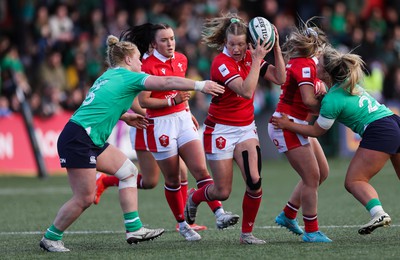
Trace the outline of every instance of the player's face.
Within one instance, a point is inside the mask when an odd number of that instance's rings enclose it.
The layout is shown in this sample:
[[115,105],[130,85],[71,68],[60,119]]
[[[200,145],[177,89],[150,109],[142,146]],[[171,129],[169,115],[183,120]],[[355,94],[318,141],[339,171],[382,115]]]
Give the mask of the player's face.
[[140,59],[140,55],[139,52],[135,52],[131,57],[129,66],[131,71],[137,72],[141,72],[142,61],[141,63]]
[[230,56],[236,61],[239,61],[243,59],[247,49],[246,35],[238,35],[228,34],[227,36],[226,43],[226,47]]
[[168,58],[169,58],[173,57],[175,50],[175,39],[173,30],[170,28],[166,29],[164,29],[156,31],[154,47],[159,53]]

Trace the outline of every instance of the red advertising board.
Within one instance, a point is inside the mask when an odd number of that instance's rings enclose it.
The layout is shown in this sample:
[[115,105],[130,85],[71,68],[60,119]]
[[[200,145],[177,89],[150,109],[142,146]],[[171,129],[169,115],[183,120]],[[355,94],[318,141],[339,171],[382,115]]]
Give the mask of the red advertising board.
[[[25,127],[22,115],[15,113],[10,116],[0,118],[0,174],[33,175],[37,175],[37,168],[32,148],[30,142],[28,134]],[[33,122],[34,122],[35,132],[38,142],[47,170],[51,174],[66,171],[60,167],[57,149],[57,139],[64,126],[71,116],[71,112],[62,112],[49,118],[44,118],[34,117]]]

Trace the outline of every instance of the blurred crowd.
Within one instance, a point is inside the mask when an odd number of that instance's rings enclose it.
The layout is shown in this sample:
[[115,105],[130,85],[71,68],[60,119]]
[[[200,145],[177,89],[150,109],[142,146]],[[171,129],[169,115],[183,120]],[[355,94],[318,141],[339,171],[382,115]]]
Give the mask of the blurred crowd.
[[[107,35],[112,34],[116,36],[129,27],[147,22],[158,23],[166,23],[172,26],[175,32],[177,45],[176,50],[188,56],[189,66],[187,77],[200,80],[209,78],[209,70],[212,59],[217,52],[201,43],[201,31],[204,20],[229,12],[235,12],[247,20],[257,16],[263,16],[272,22],[279,30],[281,44],[293,26],[297,26],[312,17],[319,17],[313,21],[327,33],[332,44],[337,48],[359,54],[367,62],[365,87],[381,102],[392,100],[400,101],[400,1],[396,0],[220,0],[146,0],[0,0],[0,117],[20,110],[21,99],[16,95],[16,86],[22,89],[35,115],[49,117],[63,110],[73,111],[78,108],[94,80],[106,69],[105,60],[105,42]],[[255,101],[256,113],[260,113],[266,109],[274,109],[279,93],[279,86],[274,86],[267,82],[260,82]],[[194,109],[206,111],[209,102],[201,95],[196,95],[191,102]]]

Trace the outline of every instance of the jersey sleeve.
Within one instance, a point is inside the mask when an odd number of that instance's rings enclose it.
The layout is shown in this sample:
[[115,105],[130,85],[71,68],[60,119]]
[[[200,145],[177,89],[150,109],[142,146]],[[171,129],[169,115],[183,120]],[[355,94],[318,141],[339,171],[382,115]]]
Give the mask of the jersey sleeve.
[[136,90],[145,90],[145,83],[146,79],[151,75],[145,73],[135,72],[130,72],[125,74],[124,77],[125,82],[126,80],[127,85]]
[[223,83],[224,85],[228,85],[231,81],[239,77],[241,77],[240,76],[236,63],[232,60],[233,61],[226,59],[219,59],[217,60],[216,60],[212,70],[212,80]]
[[[320,115],[325,118],[334,120],[338,118],[345,105],[345,100],[340,99],[340,97],[328,92],[328,94],[322,99],[321,104]],[[339,102],[335,99],[339,99],[343,101],[344,102]]]
[[300,62],[294,69],[292,74],[299,87],[303,85],[308,84],[314,86],[314,85],[316,78],[316,65],[310,62]]

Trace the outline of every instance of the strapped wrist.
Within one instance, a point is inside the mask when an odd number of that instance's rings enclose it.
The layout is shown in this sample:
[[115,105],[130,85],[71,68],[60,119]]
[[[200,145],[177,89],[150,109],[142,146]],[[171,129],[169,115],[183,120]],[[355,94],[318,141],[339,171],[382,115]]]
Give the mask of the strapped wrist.
[[197,91],[202,91],[204,89],[206,82],[207,81],[195,81],[195,83],[194,90]]

